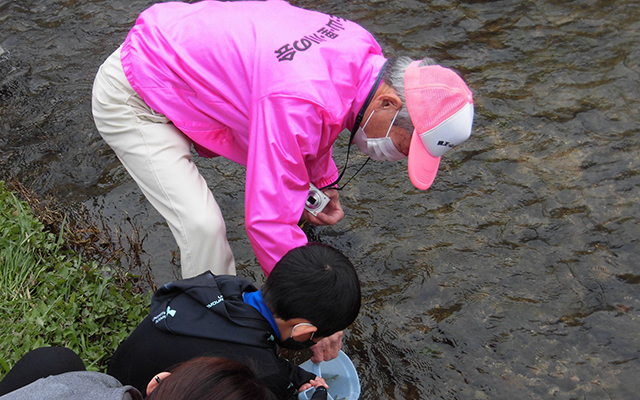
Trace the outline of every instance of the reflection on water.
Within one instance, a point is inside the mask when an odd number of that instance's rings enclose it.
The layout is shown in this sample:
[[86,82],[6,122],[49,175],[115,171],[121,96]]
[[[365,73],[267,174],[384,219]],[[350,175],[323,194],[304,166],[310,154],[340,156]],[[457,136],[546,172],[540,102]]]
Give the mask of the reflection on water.
[[[426,193],[413,188],[407,178],[406,163],[370,163],[341,194],[347,218],[335,227],[309,229],[310,236],[343,250],[358,266],[364,294],[363,312],[345,336],[345,348],[361,375],[363,399],[514,399],[631,399],[635,399],[640,355],[638,282],[639,224],[638,97],[640,90],[640,5],[634,1],[474,1],[460,2],[397,0],[392,2],[307,0],[293,3],[359,21],[376,35],[387,54],[429,55],[462,73],[474,92],[477,113],[473,138],[446,156],[434,186]],[[3,177],[15,176],[42,193],[53,193],[70,201],[82,201],[118,225],[128,212],[147,232],[146,249],[159,281],[171,279],[170,250],[176,247],[165,224],[143,198],[92,125],[89,105],[91,81],[99,64],[122,41],[137,15],[152,1],[24,0],[19,2],[0,0],[0,166]],[[263,279],[252,255],[243,228],[243,168],[222,160],[197,160],[223,210],[241,274],[259,282]]]

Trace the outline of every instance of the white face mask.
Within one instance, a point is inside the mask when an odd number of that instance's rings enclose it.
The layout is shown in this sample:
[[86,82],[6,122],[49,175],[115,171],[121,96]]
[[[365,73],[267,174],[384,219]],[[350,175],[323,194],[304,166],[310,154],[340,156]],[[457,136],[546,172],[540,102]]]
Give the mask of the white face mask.
[[371,158],[378,161],[397,161],[408,157],[398,150],[389,136],[392,127],[399,112],[399,109],[396,113],[387,132],[385,137],[381,138],[368,138],[364,130],[375,111],[374,110],[365,123],[363,127],[359,127],[354,137],[354,142],[361,151]]

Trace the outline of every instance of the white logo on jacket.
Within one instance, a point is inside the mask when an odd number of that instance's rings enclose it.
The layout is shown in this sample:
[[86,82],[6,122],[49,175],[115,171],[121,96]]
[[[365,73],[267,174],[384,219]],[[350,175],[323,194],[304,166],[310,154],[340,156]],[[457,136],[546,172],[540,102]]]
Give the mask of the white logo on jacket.
[[172,310],[170,306],[167,306],[166,310],[165,310],[161,312],[157,315],[152,318],[152,322],[156,324],[163,320],[169,316],[173,317],[177,314],[177,310],[173,309]]
[[205,307],[210,308],[224,301],[224,297],[222,295],[218,295],[218,298],[210,303]]

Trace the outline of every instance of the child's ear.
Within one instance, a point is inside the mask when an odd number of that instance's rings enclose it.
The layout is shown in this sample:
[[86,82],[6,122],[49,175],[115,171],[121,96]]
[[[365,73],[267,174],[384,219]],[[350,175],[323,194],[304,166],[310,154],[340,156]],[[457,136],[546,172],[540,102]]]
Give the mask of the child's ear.
[[306,337],[312,334],[317,331],[318,327],[311,325],[312,326],[306,325],[302,325],[298,327],[297,327],[293,333],[293,339],[299,341],[300,338]]
[[160,372],[152,378],[150,382],[148,383],[146,391],[148,396],[149,394],[150,396],[151,392],[163,381],[161,380],[165,379],[172,374],[169,372]]

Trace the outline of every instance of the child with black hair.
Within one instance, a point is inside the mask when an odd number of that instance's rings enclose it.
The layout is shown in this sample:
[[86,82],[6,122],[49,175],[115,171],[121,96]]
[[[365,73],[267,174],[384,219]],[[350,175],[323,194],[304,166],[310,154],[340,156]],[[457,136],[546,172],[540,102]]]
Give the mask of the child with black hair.
[[286,399],[311,386],[327,386],[323,380],[279,357],[278,347],[297,349],[309,348],[320,340],[348,327],[356,319],[361,303],[360,284],[353,265],[341,252],[329,246],[316,243],[310,243],[288,252],[276,265],[260,291],[243,278],[229,275],[214,276],[210,271],[193,278],[172,282],[159,289],[153,296],[150,314],[119,347],[109,364],[108,373],[122,382],[138,388],[141,392],[156,372],[196,357],[205,356],[224,357],[251,365],[268,388],[280,399]]

